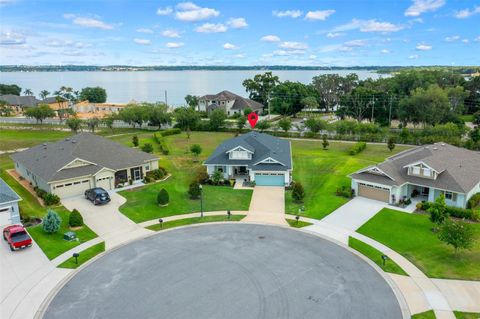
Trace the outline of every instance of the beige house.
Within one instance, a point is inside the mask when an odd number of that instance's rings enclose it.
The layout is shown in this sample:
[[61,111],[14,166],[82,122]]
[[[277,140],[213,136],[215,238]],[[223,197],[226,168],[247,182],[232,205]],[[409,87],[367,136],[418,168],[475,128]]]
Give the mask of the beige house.
[[244,110],[248,108],[255,112],[259,115],[262,111],[264,106],[260,103],[240,96],[231,92],[227,91],[223,91],[214,95],[206,95],[199,98],[198,109],[200,111],[205,111],[208,113],[216,109],[220,109],[224,110],[228,117],[238,113],[243,113]]
[[73,108],[79,118],[86,119],[95,117],[100,118],[113,114],[117,114],[121,109],[125,108],[129,104],[113,103],[91,103],[87,101],[83,101],[74,105]]
[[89,133],[81,133],[54,143],[44,143],[10,156],[15,161],[15,169],[18,174],[36,186],[50,193],[56,194],[61,198],[83,195],[85,190],[96,187],[101,187],[107,190],[112,190],[130,182],[141,181],[147,172],[158,168],[158,158],[153,155],[121,145],[108,139]]

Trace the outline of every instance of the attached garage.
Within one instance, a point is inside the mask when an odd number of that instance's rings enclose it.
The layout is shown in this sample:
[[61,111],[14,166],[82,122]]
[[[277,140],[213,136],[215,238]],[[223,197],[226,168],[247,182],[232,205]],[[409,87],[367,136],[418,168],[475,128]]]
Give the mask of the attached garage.
[[112,187],[113,182],[113,178],[111,176],[109,177],[105,177],[97,178],[96,181],[96,187],[100,187],[106,190],[110,190],[114,187]]
[[390,189],[374,185],[369,184],[359,183],[358,186],[358,195],[364,197],[388,203],[390,198]]
[[283,173],[255,173],[255,184],[259,186],[285,186],[285,177]]
[[16,223],[12,221],[12,208],[10,207],[3,207],[1,208],[0,209],[0,225],[9,225],[14,223]]
[[77,196],[84,195],[85,191],[91,188],[90,183],[90,179],[85,179],[83,180],[75,181],[71,181],[64,183],[57,184],[52,187],[53,193],[60,197],[61,198]]

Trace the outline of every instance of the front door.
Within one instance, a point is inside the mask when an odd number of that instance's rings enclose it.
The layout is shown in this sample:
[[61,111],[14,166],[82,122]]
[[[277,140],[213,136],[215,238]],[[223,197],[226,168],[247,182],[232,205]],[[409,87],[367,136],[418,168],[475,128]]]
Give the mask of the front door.
[[133,169],[133,178],[134,180],[138,180],[141,179],[141,168],[139,167]]

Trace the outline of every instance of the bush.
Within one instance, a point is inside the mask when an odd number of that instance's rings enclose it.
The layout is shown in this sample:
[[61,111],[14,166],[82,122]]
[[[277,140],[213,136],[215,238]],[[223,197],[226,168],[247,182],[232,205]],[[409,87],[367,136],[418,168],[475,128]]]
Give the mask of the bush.
[[[459,208],[459,207],[446,206],[446,211],[450,216],[463,219],[463,218],[474,221],[480,221],[480,215],[479,211],[470,209]],[[432,203],[428,202],[422,202],[417,204],[417,208],[426,211],[432,206]]]
[[147,153],[151,153],[153,152],[153,148],[152,144],[148,143],[145,143],[141,148],[142,151]]
[[50,193],[46,193],[46,194],[43,198],[45,205],[47,205],[47,206],[59,204],[60,200],[60,199],[57,195]]
[[158,205],[163,206],[164,206],[168,205],[169,201],[169,195],[167,191],[163,188],[159,191],[159,192],[157,196],[157,201]]
[[83,217],[82,216],[78,210],[74,209],[70,214],[69,219],[69,223],[70,227],[79,227],[84,225]]
[[152,182],[153,180],[152,178],[146,175],[145,174],[143,181],[143,182],[147,184]]
[[132,144],[135,146],[133,147],[138,147],[139,143],[139,141],[138,136],[134,135],[132,138]]
[[339,186],[336,190],[336,195],[339,196],[347,198],[352,198],[353,196],[353,190],[348,187],[344,186],[340,187]]
[[472,209],[476,208],[476,207],[480,206],[480,193],[476,193],[468,200],[467,204],[467,208]]
[[470,249],[473,245],[475,238],[474,231],[470,225],[464,222],[458,221],[447,221],[441,228],[439,235],[439,239],[443,242],[454,247],[456,254],[459,249]]
[[203,166],[197,170],[195,179],[198,183],[202,184],[206,183],[209,179],[209,176],[205,167]]
[[364,150],[366,149],[367,145],[365,142],[359,142],[357,143],[356,143],[350,148],[349,153],[350,155],[354,155],[358,154]]
[[304,189],[301,183],[300,182],[296,182],[293,184],[292,191],[292,197],[295,201],[300,202],[304,199],[305,195]]
[[158,167],[160,168],[154,170],[148,171],[145,175],[146,178],[150,179],[150,181],[154,181],[159,180],[165,177],[167,174],[165,169],[161,167]]
[[171,128],[173,129],[169,129],[165,130],[160,133],[162,137],[173,135],[179,134],[181,133],[181,129],[179,128]]
[[199,185],[198,181],[193,181],[189,186],[188,194],[189,194],[191,199],[195,199],[199,198],[199,197],[201,193],[200,184]]
[[49,209],[46,216],[44,217],[43,222],[43,230],[49,234],[56,233],[59,229],[62,221],[59,215],[53,210]]

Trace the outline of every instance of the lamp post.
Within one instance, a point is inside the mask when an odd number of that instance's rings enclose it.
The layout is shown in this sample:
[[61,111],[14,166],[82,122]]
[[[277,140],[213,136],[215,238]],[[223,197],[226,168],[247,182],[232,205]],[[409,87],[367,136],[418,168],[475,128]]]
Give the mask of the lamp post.
[[199,185],[200,191],[201,207],[201,212],[200,217],[203,218],[203,186],[201,184]]
[[78,257],[81,255],[78,253],[73,253],[73,257],[75,258],[75,263],[78,264]]

